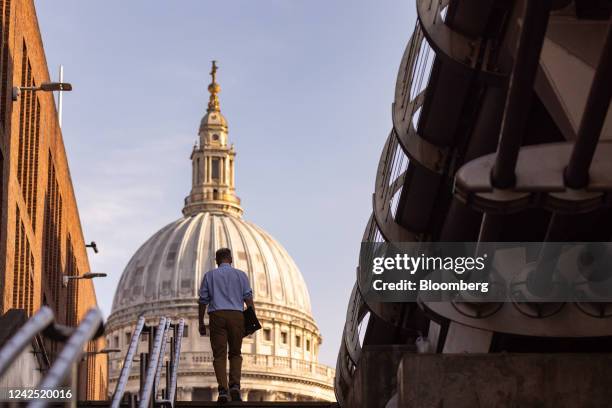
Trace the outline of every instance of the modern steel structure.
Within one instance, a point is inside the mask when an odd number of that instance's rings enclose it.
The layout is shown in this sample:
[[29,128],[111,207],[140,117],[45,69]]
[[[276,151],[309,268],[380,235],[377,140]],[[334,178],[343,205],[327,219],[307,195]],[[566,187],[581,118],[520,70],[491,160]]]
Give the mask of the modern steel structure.
[[[428,241],[492,242],[497,241],[609,241],[612,231],[612,216],[609,194],[612,189],[612,118],[608,111],[612,92],[612,35],[610,31],[610,2],[530,0],[415,0],[418,19],[400,64],[392,110],[392,126],[382,151],[372,199],[373,212],[362,239],[367,242]],[[414,398],[418,374],[408,372],[418,336],[426,337],[434,355],[420,366],[450,369],[457,360],[439,360],[455,353],[486,353],[491,359],[499,351],[541,353],[519,364],[528,364],[557,352],[612,352],[612,314],[607,304],[462,304],[424,302],[412,303],[365,303],[357,283],[351,295],[336,371],[336,397],[345,406],[382,406],[397,403],[401,406],[436,406],[444,397],[443,389],[428,394],[433,405],[416,405]],[[461,367],[467,373],[476,361],[465,357]],[[591,360],[568,367],[595,366]],[[470,392],[478,395],[476,374]],[[530,260],[522,257],[516,261],[524,265]]]

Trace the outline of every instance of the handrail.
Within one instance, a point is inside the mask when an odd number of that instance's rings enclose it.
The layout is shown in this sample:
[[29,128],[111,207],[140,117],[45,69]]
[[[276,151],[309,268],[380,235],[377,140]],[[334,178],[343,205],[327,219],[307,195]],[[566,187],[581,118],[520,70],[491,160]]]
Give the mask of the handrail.
[[149,358],[149,362],[146,373],[146,379],[140,395],[139,404],[139,408],[147,408],[149,405],[156,375],[157,368],[160,356],[160,353],[162,346],[161,342],[164,337],[167,326],[167,317],[161,317],[155,336],[153,349]]
[[[96,308],[92,308],[86,314],[72,335],[62,349],[56,360],[45,377],[41,381],[36,388],[43,389],[53,389],[59,387],[70,372],[76,362],[80,360],[83,353],[84,345],[96,336],[103,324],[103,317],[101,311]],[[39,408],[47,406],[50,401],[44,400],[37,400],[28,405],[32,408]]]
[[137,350],[139,339],[143,329],[145,322],[144,316],[140,316],[138,320],[133,334],[130,343],[121,371],[113,397],[111,404],[111,408],[119,408],[128,380],[135,354]]
[[173,363],[172,364],[170,378],[170,385],[166,392],[167,396],[167,400],[172,408],[174,407],[176,390],[178,368],[180,359],[181,343],[183,335],[184,327],[184,320],[182,317],[179,321],[174,341],[175,346],[174,349],[174,355],[172,359]]
[[54,319],[54,315],[52,309],[46,306],[44,306],[19,329],[16,334],[11,337],[6,344],[0,351],[0,378],[4,375],[11,365],[21,353],[34,339],[36,335],[52,324]]
[[154,384],[155,384],[153,391],[154,395],[153,394],[154,400],[157,396],[157,393],[161,376],[161,372],[163,368],[164,358],[166,350],[167,344],[167,340],[170,324],[170,319],[168,319],[165,326],[163,338],[161,346],[160,356],[157,367],[156,372]]

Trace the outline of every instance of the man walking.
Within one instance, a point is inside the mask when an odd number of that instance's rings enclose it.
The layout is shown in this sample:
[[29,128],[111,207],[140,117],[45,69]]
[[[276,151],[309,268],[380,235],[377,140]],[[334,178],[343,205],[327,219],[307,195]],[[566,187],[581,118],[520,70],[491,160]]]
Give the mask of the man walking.
[[221,248],[216,253],[216,261],[218,268],[211,270],[205,274],[199,292],[199,332],[203,337],[206,333],[206,328],[204,322],[204,316],[208,306],[211,348],[213,352],[213,364],[218,384],[219,395],[218,402],[223,403],[228,402],[228,379],[227,374],[228,344],[230,365],[229,382],[229,391],[232,401],[241,401],[240,390],[241,367],[242,363],[241,348],[245,329],[243,312],[245,303],[254,309],[252,290],[246,273],[231,266],[233,259],[229,248]]

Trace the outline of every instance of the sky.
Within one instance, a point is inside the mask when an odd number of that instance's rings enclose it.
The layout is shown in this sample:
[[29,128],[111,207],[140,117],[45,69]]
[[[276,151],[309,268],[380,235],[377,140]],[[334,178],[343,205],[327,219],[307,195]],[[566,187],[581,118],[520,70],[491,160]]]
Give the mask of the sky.
[[299,266],[309,289],[314,316],[323,335],[319,361],[335,367],[349,297],[355,278],[359,244],[370,212],[375,173],[381,149],[391,127],[391,106],[398,66],[415,21],[414,0],[286,0],[184,1],[140,0],[123,1],[35,0],[44,45],[52,77],[57,79],[58,65],[64,64],[64,80],[73,84],[74,90],[64,95],[63,132],[85,238],[96,241],[101,252],[89,255],[92,272],[106,272],[109,277],[94,280],[99,304],[106,316],[110,313],[114,291],[126,263],[142,243],[160,228],[180,217],[184,198],[190,190],[191,165],[189,157],[208,98],[210,60],[218,60],[221,110],[229,122],[229,136],[236,149],[236,188],[245,210],[244,217],[265,229],[285,247]]

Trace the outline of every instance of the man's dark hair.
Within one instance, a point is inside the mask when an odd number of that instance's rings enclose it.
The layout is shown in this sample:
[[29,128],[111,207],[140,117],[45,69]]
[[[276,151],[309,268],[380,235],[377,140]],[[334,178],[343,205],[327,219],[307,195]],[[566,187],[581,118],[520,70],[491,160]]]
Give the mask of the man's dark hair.
[[232,263],[232,254],[230,249],[228,248],[222,248],[218,250],[217,249],[215,256],[217,265],[219,265],[222,263]]

